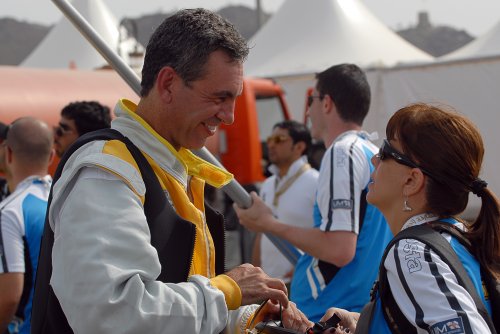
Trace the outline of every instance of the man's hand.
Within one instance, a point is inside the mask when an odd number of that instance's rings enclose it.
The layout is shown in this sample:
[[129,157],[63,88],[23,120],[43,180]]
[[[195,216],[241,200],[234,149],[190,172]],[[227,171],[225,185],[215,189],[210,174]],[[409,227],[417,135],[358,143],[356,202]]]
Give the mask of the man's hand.
[[295,303],[290,302],[288,307],[284,307],[280,311],[279,302],[272,300],[268,300],[259,313],[258,316],[261,320],[268,319],[279,320],[281,316],[282,324],[285,328],[292,329],[300,333],[305,333],[305,331],[313,325],[301,311],[296,307]]
[[238,217],[241,224],[250,230],[257,232],[269,232],[269,222],[273,220],[274,218],[272,211],[260,198],[254,191],[250,193],[252,200],[252,206],[247,209],[243,209],[234,204],[233,205]]
[[235,268],[225,274],[234,280],[240,288],[242,295],[242,305],[246,305],[261,302],[267,299],[272,299],[280,302],[284,307],[288,307],[289,303],[287,295],[287,289],[283,281],[279,279],[269,277],[261,268],[252,266],[251,264],[243,264]]
[[[325,321],[331,318],[334,313],[341,319],[335,333],[341,334],[346,333],[354,333],[356,329],[357,322],[359,318],[360,314],[356,312],[350,312],[346,310],[337,308],[329,308],[321,319],[320,321]],[[332,333],[329,329],[322,333]]]
[[1,273],[0,278],[0,333],[4,333],[15,314],[19,302],[21,298],[23,289],[24,281],[24,273]]

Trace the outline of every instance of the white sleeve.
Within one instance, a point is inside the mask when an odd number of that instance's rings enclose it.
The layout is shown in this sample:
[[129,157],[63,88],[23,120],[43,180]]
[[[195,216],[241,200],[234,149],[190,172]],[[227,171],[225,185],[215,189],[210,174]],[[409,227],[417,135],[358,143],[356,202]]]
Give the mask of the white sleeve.
[[361,193],[368,182],[369,176],[369,165],[363,152],[354,142],[338,142],[331,148],[326,151],[321,166],[318,182],[317,202],[321,214],[322,220],[320,228],[325,231],[349,231],[359,234],[359,221],[360,199]]
[[24,250],[23,238],[24,234],[23,222],[19,216],[19,213],[14,212],[13,208],[4,208],[0,213],[0,273],[13,273],[11,272],[21,273],[25,273]]
[[229,316],[228,323],[223,333],[226,334],[246,334],[246,326],[250,317],[252,317],[255,311],[260,305],[251,305],[243,306],[237,309],[238,310],[233,310],[229,312]]
[[399,307],[411,324],[415,325],[418,333],[446,333],[453,329],[452,333],[475,333],[479,334],[490,333],[487,325],[479,313],[471,296],[457,281],[456,277],[446,263],[426,245],[413,239],[403,239],[398,242],[389,252],[384,264],[387,270],[387,276],[390,288]]
[[224,329],[228,318],[228,312],[223,293],[210,285],[209,280],[201,276],[191,276],[189,283],[169,284],[156,281],[161,269],[156,250],[150,243],[150,234],[141,202],[125,182],[114,175],[98,168],[86,167],[67,186],[64,195],[51,207],[51,216],[54,220],[53,270],[51,284],[71,327],[75,333],[219,333]]

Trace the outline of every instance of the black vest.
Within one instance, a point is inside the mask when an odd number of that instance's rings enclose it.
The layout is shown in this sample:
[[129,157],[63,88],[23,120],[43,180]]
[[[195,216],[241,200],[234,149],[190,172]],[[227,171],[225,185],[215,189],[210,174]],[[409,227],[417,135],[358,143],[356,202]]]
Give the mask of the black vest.
[[[177,283],[187,281],[193,255],[195,239],[195,226],[190,222],[180,218],[168,201],[150,165],[140,151],[132,142],[117,131],[112,129],[104,129],[82,135],[68,150],[61,159],[53,180],[52,187],[60,177],[64,166],[71,154],[84,144],[96,140],[119,140],[125,143],[136,162],[143,178],[146,188],[144,208],[151,236],[151,244],[157,250],[161,266],[161,272],[157,280],[164,282]],[[34,292],[32,313],[31,334],[58,334],[73,333],[50,284],[50,280],[52,272],[52,250],[54,242],[54,235],[48,220],[49,210],[46,217],[40,252]],[[216,275],[221,274],[225,271],[224,264],[224,220],[222,215],[215,211],[205,203],[205,212],[207,224],[213,239],[216,252],[215,265]],[[52,188],[49,197],[48,204],[49,209],[52,200]]]

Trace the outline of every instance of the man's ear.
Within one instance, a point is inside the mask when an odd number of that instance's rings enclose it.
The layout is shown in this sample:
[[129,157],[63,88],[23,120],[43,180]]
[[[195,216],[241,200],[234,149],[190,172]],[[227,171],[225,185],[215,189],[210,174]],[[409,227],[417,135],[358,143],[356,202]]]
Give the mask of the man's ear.
[[173,68],[169,66],[164,66],[159,72],[157,76],[156,83],[156,89],[160,97],[167,103],[171,102],[172,97],[173,85],[176,79],[180,79],[176,72]]
[[294,144],[293,150],[298,153],[299,157],[300,156],[307,154],[306,150],[306,146],[305,142],[301,141],[299,141]]
[[333,111],[336,107],[334,102],[328,94],[325,94],[321,102],[322,102],[323,111],[327,114]]
[[11,164],[12,162],[13,157],[13,153],[12,149],[8,146],[7,145],[4,147],[5,151],[5,159],[6,163]]
[[52,148],[50,153],[48,165],[49,167],[52,164],[55,157],[55,150],[56,149]]

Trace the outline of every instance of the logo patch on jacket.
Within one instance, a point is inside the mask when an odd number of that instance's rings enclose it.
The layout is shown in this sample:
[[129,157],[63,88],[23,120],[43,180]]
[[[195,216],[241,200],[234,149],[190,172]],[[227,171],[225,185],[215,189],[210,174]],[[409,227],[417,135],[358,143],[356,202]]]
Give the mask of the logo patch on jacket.
[[465,333],[464,327],[463,324],[461,317],[451,319],[447,320],[437,323],[430,327],[430,333],[435,334],[461,334]]
[[349,199],[332,199],[332,208],[335,209],[352,209],[352,201]]

